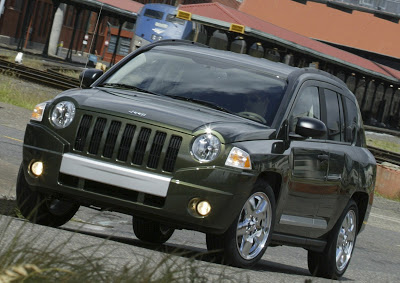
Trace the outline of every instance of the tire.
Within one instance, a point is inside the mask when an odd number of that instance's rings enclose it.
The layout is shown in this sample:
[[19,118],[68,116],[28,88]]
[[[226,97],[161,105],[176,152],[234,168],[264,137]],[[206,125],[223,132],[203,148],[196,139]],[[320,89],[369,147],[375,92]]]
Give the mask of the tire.
[[16,188],[16,194],[17,206],[24,217],[32,223],[53,227],[58,227],[68,222],[75,214],[79,208],[79,204],[74,203],[61,200],[51,197],[37,191],[33,191],[26,181],[22,165],[21,164],[18,174]]
[[237,267],[250,267],[257,263],[263,255],[270,241],[275,221],[275,200],[272,188],[266,183],[260,182],[256,184],[254,189],[242,208],[239,214],[226,232],[222,235],[212,235],[208,234],[206,237],[208,251],[217,252],[222,249],[224,262]]
[[175,229],[165,226],[157,222],[140,218],[133,217],[132,221],[134,233],[135,233],[136,237],[142,241],[154,244],[162,244],[169,240],[173,233]]
[[[358,209],[356,203],[351,199],[337,222],[329,236],[327,245],[325,249],[322,253],[310,251],[308,251],[308,267],[310,272],[313,276],[324,277],[330,279],[338,279],[343,276],[350,262],[355,245],[357,236],[358,218]],[[337,260],[336,258],[337,252],[341,255]]]

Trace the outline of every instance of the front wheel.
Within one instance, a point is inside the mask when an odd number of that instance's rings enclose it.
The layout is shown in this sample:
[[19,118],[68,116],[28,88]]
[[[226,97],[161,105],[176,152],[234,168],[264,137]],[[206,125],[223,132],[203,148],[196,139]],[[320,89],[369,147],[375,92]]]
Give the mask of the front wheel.
[[132,221],[133,227],[134,232],[137,238],[145,242],[156,244],[161,244],[166,242],[171,237],[174,232],[174,229],[163,225],[157,222],[145,219],[133,217]]
[[271,187],[267,184],[258,183],[252,193],[243,206],[240,213],[228,230],[222,235],[207,235],[207,247],[209,251],[222,249],[224,261],[229,264],[240,267],[250,267],[260,260],[264,253],[269,243],[274,225],[275,215],[275,201],[274,194]]
[[357,236],[358,214],[358,209],[356,203],[351,199],[343,212],[343,213],[334,227],[329,237],[326,249],[321,253],[309,251],[308,254],[308,267],[311,275],[323,277],[330,279],[339,279],[345,272],[349,264],[354,248]]
[[16,195],[17,205],[22,215],[31,222],[52,227],[58,227],[68,222],[75,214],[79,208],[79,204],[65,201],[50,197],[37,191],[33,191],[25,179],[24,171],[21,164],[18,175],[16,187]]

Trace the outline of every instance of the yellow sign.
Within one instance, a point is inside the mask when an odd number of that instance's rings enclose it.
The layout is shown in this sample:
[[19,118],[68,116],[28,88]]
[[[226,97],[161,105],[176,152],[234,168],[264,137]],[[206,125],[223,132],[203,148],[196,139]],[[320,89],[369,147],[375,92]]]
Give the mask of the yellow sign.
[[245,26],[237,24],[231,23],[231,25],[229,31],[234,31],[232,32],[240,33],[244,34],[245,30]]
[[191,21],[192,14],[190,12],[186,12],[181,10],[178,10],[176,17],[182,19],[189,21]]

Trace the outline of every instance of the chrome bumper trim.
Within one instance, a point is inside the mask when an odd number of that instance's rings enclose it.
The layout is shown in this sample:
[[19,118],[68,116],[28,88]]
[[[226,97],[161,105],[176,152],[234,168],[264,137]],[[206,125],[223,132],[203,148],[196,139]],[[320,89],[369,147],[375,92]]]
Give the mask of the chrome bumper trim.
[[172,178],[163,176],[157,174],[141,171],[103,162],[72,154],[66,153],[68,154],[63,154],[60,171],[62,173],[82,178],[107,184],[154,195],[164,197],[166,197],[170,182]]
[[282,224],[296,226],[313,228],[322,229],[326,229],[327,227],[327,222],[325,219],[315,218],[304,217],[291,215],[288,215],[282,214],[279,223]]

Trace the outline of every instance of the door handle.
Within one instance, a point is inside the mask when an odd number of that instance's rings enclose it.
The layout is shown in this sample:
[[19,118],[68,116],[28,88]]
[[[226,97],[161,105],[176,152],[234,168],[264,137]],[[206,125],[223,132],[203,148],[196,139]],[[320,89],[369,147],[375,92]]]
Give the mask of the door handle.
[[323,161],[327,161],[329,158],[329,156],[325,154],[322,154],[317,156],[318,158],[318,160]]

